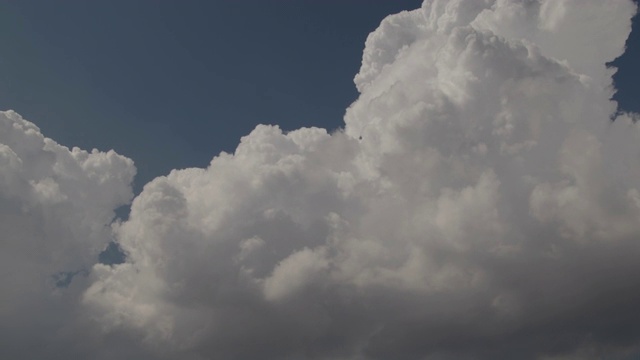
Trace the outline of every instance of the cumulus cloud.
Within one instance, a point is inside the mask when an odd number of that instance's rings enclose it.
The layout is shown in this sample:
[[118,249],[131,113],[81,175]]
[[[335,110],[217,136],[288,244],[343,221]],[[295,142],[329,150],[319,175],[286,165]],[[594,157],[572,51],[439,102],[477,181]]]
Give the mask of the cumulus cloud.
[[86,276],[97,260],[98,255],[112,239],[110,227],[116,207],[129,202],[133,195],[130,184],[136,172],[132,161],[113,152],[84,151],[77,148],[69,149],[43,136],[35,125],[23,119],[13,111],[0,112],[0,214],[1,244],[0,261],[2,290],[0,312],[0,358],[51,358],[51,354],[78,354],[79,347],[75,346],[75,331],[83,326],[79,305],[86,283]]
[[[71,298],[69,308],[91,331],[95,354],[156,359],[561,359],[623,356],[639,349],[640,261],[640,133],[633,114],[618,114],[609,62],[622,54],[636,6],[628,0],[426,0],[420,9],[389,16],[367,39],[361,70],[354,79],[361,96],[347,109],[344,128],[331,134],[320,128],[304,128],[284,134],[277,126],[261,125],[242,139],[234,154],[221,153],[206,169],[175,170],[150,182],[133,201],[129,220],[109,226],[113,208],[129,199],[132,162],[115,154],[65,149],[40,135],[35,126],[7,112],[1,134],[3,209],[2,229],[15,229],[14,223],[28,223],[9,237],[6,265],[15,263],[16,269],[41,268],[39,275],[87,269],[88,275],[73,291],[38,287],[42,305],[55,303],[50,294],[61,291]],[[112,235],[127,254],[127,262],[116,265],[95,264],[95,255]],[[55,219],[20,210],[31,204]],[[17,290],[10,295],[17,301],[30,295]],[[53,252],[60,258],[42,259]]]

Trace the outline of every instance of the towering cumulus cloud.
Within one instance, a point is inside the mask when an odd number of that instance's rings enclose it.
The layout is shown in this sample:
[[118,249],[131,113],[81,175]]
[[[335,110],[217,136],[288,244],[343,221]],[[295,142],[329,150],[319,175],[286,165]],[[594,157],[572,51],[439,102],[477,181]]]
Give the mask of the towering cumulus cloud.
[[[3,288],[10,288],[1,312],[3,330],[20,340],[32,332],[55,349],[58,337],[75,337],[88,343],[82,350],[99,358],[202,359],[574,359],[624,358],[640,352],[640,176],[640,133],[635,114],[620,114],[613,100],[612,69],[605,65],[622,54],[636,5],[628,0],[426,0],[420,9],[389,16],[367,40],[361,69],[354,79],[361,96],[345,113],[345,128],[329,135],[324,129],[306,128],[284,133],[276,126],[260,125],[240,143],[234,154],[216,156],[207,169],[176,170],[149,183],[132,203],[130,220],[108,227],[114,207],[129,199],[132,162],[115,154],[68,150],[39,135],[37,128],[9,112],[2,117],[0,136]],[[96,264],[95,255],[112,235],[127,254],[127,262],[117,265]],[[86,271],[86,276],[75,276],[67,288],[46,285],[46,279],[73,271]],[[20,352],[17,342],[7,343]]]

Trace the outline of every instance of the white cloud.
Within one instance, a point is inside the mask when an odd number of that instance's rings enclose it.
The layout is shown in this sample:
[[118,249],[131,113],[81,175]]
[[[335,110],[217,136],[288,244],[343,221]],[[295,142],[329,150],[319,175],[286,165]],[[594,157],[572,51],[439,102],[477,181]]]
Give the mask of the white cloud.
[[[23,119],[13,111],[0,112],[0,222],[2,250],[0,256],[2,290],[0,312],[0,357],[7,358],[44,357],[46,353],[63,354],[78,354],[80,346],[76,346],[74,338],[83,321],[79,316],[78,304],[86,283],[86,274],[97,261],[97,256],[112,238],[110,227],[117,206],[128,203],[133,195],[130,187],[135,171],[132,161],[111,151],[106,153],[95,151],[89,153],[76,148],[70,150],[43,136],[35,125]],[[58,287],[71,281],[67,288]]]
[[[117,240],[128,255],[127,262],[116,266],[95,265],[83,286],[82,312],[110,344],[118,344],[119,355],[155,358],[300,359],[598,358],[626,352],[640,346],[636,305],[640,299],[639,263],[640,247],[640,132],[632,114],[616,115],[610,69],[604,65],[622,53],[636,6],[629,0],[570,0],[526,1],[426,0],[421,9],[388,17],[367,40],[362,67],[354,81],[362,95],[346,112],[344,130],[329,135],[324,129],[306,128],[284,134],[278,127],[261,125],[243,139],[234,154],[220,154],[207,169],[176,170],[147,184],[133,203],[129,220],[114,227]],[[96,263],[83,239],[104,246],[111,209],[128,199],[132,163],[113,154],[58,150],[52,155],[31,155],[16,144],[29,143],[29,125],[25,123],[20,136],[2,127],[0,158],[4,203],[29,204],[33,197],[47,209],[61,202],[79,211],[64,212],[63,231],[21,213],[14,217],[52,234],[73,230],[72,237],[57,236],[52,249],[67,249],[54,271],[77,269]],[[20,263],[42,264],[27,248],[15,248]],[[26,231],[18,233],[39,244],[44,240]],[[22,178],[25,163],[38,175]],[[72,169],[75,177],[60,179]],[[107,354],[104,345],[96,353]]]

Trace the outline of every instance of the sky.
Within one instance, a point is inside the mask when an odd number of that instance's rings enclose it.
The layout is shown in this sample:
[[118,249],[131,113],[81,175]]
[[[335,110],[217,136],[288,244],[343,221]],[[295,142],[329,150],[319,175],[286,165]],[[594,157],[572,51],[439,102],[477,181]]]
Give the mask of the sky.
[[[358,97],[352,79],[359,67],[365,38],[386,15],[420,7],[421,0],[383,1],[352,0],[346,1],[190,1],[186,3],[171,1],[128,1],[94,2],[78,1],[48,2],[27,0],[18,2],[5,1],[0,4],[4,30],[0,35],[0,42],[5,50],[0,65],[0,109],[15,109],[29,119],[38,119],[38,127],[62,144],[86,149],[115,150],[137,161],[136,194],[149,181],[176,168],[204,167],[221,151],[233,152],[240,138],[260,123],[277,124],[286,131],[309,125],[332,129],[342,127],[345,109]],[[619,91],[616,97],[625,111],[640,111],[637,99],[639,74],[634,65],[640,61],[639,35],[635,31],[629,38],[629,50],[614,63],[619,69],[615,79]]]
[[115,150],[135,160],[138,170],[136,191],[156,176],[165,175],[173,168],[204,167],[221,151],[233,152],[240,138],[260,123],[276,124],[289,131],[306,125],[334,129],[342,126],[345,109],[358,95],[352,80],[359,67],[366,37],[389,14],[419,7],[421,1],[313,1],[138,1],[71,1],[53,2],[29,1],[3,1],[1,5],[3,27],[0,42],[5,50],[0,65],[0,109],[15,109],[29,119],[39,119],[38,126],[62,144],[86,149]]
[[[632,359],[640,354],[637,305],[640,300],[640,142],[637,65],[640,38],[631,23],[637,7],[631,0],[602,0],[248,1],[137,1],[25,1],[0,3],[0,136],[0,342],[0,357],[16,359],[371,359]],[[104,249],[113,242],[120,246],[119,261],[104,261]]]

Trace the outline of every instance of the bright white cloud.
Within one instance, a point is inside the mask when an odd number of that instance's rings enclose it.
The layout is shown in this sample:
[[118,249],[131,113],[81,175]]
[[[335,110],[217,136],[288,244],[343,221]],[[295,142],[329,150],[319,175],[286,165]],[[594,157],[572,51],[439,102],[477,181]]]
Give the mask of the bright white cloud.
[[[132,205],[130,220],[113,225],[115,236],[128,256],[126,263],[114,266],[96,264],[72,297],[83,291],[81,314],[92,325],[96,352],[108,358],[106,344],[116,344],[119,356],[158,358],[291,359],[394,359],[593,358],[623,354],[640,346],[636,305],[640,299],[640,242],[640,130],[630,114],[616,116],[609,62],[622,53],[636,5],[627,0],[483,0],[426,0],[421,9],[388,17],[367,40],[361,71],[354,80],[362,95],[346,112],[344,129],[329,135],[324,129],[306,128],[287,133],[274,126],[261,125],[243,139],[234,154],[220,154],[207,169],[176,170],[147,184]],[[108,241],[111,210],[130,196],[131,162],[112,153],[69,151],[41,137],[36,128],[8,112],[0,137],[2,200],[15,222],[29,222],[7,245],[18,266],[43,266],[45,273],[83,269],[95,262],[95,252]],[[48,252],[62,248],[60,259],[43,261],[18,236],[38,245],[46,241],[27,228],[53,235]],[[55,225],[15,209],[33,201],[57,217]],[[57,211],[60,201],[74,211]],[[17,301],[28,295],[16,291]]]

